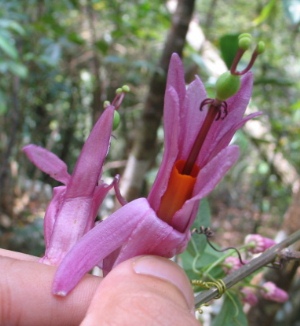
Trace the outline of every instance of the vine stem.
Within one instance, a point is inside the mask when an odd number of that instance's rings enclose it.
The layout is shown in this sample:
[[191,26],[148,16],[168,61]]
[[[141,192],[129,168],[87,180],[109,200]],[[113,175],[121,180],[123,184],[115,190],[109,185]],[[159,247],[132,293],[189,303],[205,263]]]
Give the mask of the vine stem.
[[[253,259],[242,267],[223,278],[223,281],[227,289],[228,289],[257,270],[274,261],[279,253],[285,248],[291,245],[300,239],[300,230],[298,230],[286,238],[286,239],[272,247],[267,250],[258,257]],[[206,291],[201,292],[195,296],[195,303],[196,307],[208,302],[213,299],[219,294],[217,288],[213,288]]]

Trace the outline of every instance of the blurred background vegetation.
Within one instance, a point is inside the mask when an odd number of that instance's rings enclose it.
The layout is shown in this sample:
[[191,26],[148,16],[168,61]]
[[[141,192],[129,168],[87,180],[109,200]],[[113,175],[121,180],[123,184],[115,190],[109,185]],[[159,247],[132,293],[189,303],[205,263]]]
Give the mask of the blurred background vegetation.
[[[127,83],[132,90],[123,103],[121,113],[122,124],[116,132],[105,168],[105,175],[109,177],[118,173],[122,175],[128,158],[138,137],[137,129],[141,119],[153,77],[166,73],[158,63],[166,46],[165,41],[174,21],[177,1],[141,0],[128,1],[116,0],[69,0],[53,1],[45,0],[11,1],[0,0],[0,246],[41,256],[43,251],[42,218],[51,194],[52,187],[56,185],[51,179],[37,170],[22,154],[22,148],[25,144],[34,143],[47,148],[55,153],[68,164],[70,171],[93,124],[103,109],[103,100],[113,100],[115,88]],[[218,236],[216,240],[221,245],[238,245],[246,234],[256,232],[273,237],[281,230],[289,233],[299,228],[300,220],[299,195],[300,151],[300,46],[300,0],[259,0],[255,1],[235,0],[198,0],[191,4],[192,16],[182,54],[186,69],[186,79],[189,83],[197,73],[212,93],[215,80],[230,62],[235,49],[237,33],[250,32],[256,40],[265,40],[267,50],[257,61],[253,69],[255,80],[254,90],[249,112],[260,110],[265,114],[238,132],[234,140],[242,148],[239,162],[209,198],[212,215],[212,225]],[[155,150],[138,194],[146,194],[160,162],[163,138],[161,126],[152,130],[155,135]]]

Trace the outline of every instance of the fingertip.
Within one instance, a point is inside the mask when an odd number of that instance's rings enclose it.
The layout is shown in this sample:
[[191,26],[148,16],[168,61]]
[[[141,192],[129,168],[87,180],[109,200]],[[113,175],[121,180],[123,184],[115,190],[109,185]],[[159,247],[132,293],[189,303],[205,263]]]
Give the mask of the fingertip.
[[142,256],[131,259],[120,264],[105,277],[99,286],[92,301],[87,314],[81,326],[91,326],[100,321],[104,325],[112,323],[126,325],[134,325],[138,324],[145,325],[199,325],[193,312],[194,308],[194,299],[192,290],[188,278],[178,265],[167,259],[154,256]]
[[184,297],[188,306],[192,313],[194,313],[194,296],[191,287],[190,282],[186,275],[183,271],[177,264],[170,260],[161,257],[155,256],[143,256],[136,259],[133,263],[133,268],[136,273],[142,275],[147,275],[152,276],[171,283],[179,290]]

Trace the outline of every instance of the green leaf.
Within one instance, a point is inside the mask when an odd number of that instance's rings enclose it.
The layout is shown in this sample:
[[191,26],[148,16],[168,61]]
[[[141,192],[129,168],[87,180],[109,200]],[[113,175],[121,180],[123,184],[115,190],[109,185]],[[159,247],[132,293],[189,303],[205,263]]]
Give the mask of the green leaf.
[[272,14],[276,4],[276,0],[270,0],[263,8],[260,13],[258,17],[253,21],[253,24],[256,26],[262,23],[269,18]]
[[211,223],[211,215],[210,206],[208,201],[205,197],[203,200],[202,198],[200,205],[197,216],[193,224],[193,227],[197,227],[202,226],[209,227]]
[[243,311],[243,307],[241,302],[237,295],[230,293],[231,294],[228,293],[225,297],[220,313],[217,316],[213,321],[212,326],[247,326],[248,324],[246,316],[244,312]]
[[5,38],[1,35],[0,36],[0,50],[1,48],[3,52],[12,59],[15,59],[15,61],[18,57],[18,53],[14,45],[12,44]]
[[20,35],[24,36],[25,35],[25,31],[23,27],[18,23],[12,20],[8,19],[0,19],[0,27],[4,29],[10,29],[10,30],[15,32],[19,34]]
[[25,78],[27,76],[28,72],[27,67],[20,63],[15,62],[11,62],[9,65],[8,69],[15,75],[20,76],[18,77]]
[[28,71],[26,66],[21,63],[9,60],[5,60],[7,61],[0,61],[0,72],[4,74],[8,73],[9,72],[22,78],[25,78],[27,75]]
[[230,69],[231,66],[235,56],[238,49],[238,36],[241,34],[227,34],[222,36],[219,40],[221,55],[228,69]]

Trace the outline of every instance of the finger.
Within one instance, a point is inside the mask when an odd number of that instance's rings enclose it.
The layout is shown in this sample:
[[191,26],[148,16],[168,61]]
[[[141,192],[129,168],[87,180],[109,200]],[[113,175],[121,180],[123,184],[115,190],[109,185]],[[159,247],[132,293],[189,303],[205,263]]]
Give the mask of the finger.
[[124,262],[111,271],[103,280],[99,286],[86,316],[81,326],[107,325],[149,325],[153,326],[158,325],[199,325],[195,318],[193,313],[194,301],[193,293],[188,279],[180,267],[171,261],[160,257],[150,256],[142,256]]
[[39,326],[41,325],[46,326],[51,325],[55,326],[66,325],[79,325],[83,318],[93,295],[101,279],[88,274],[69,295],[63,298],[51,295],[51,286],[55,270],[55,267],[50,266],[35,262],[14,259],[6,257],[0,257],[0,325]]
[[39,258],[35,256],[33,256],[26,254],[18,252],[8,250],[0,248],[0,256],[8,257],[20,260],[33,261],[38,261]]

